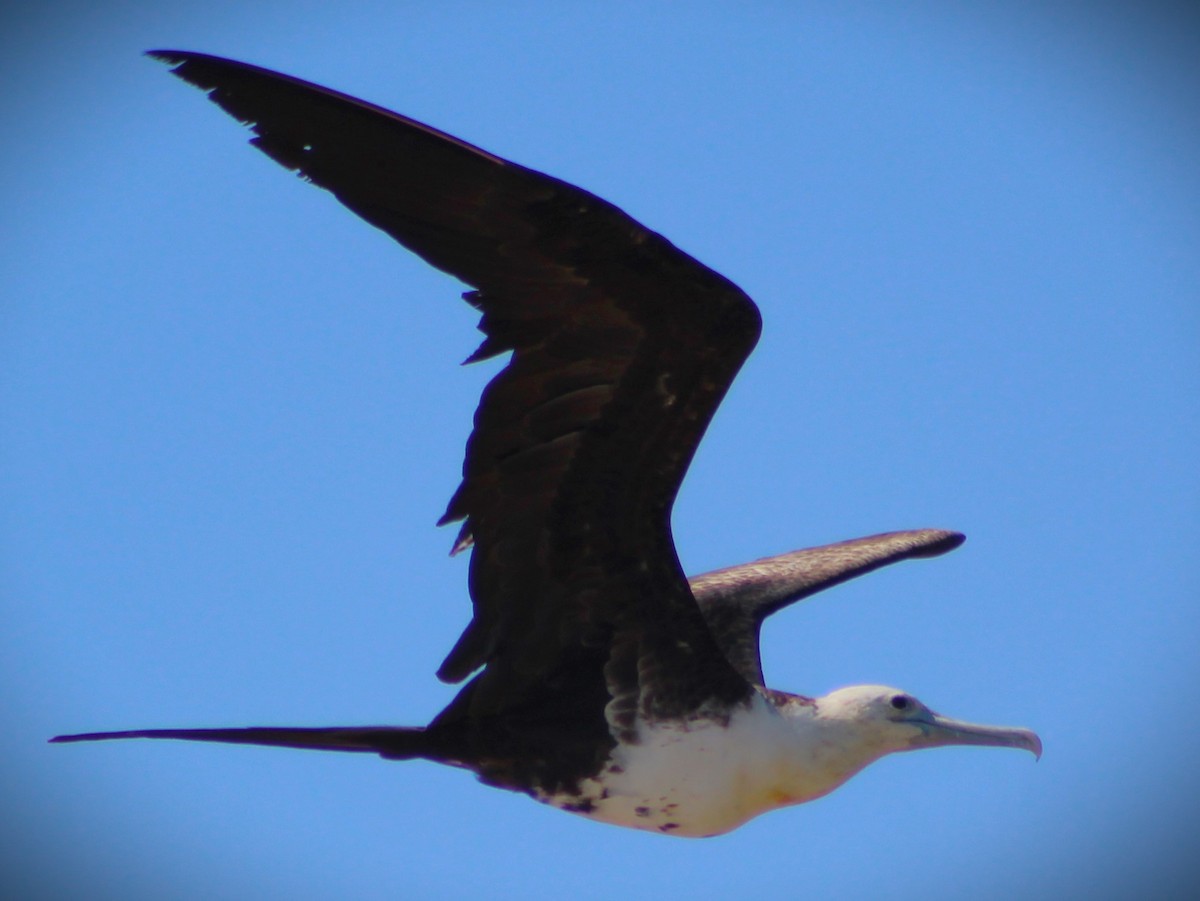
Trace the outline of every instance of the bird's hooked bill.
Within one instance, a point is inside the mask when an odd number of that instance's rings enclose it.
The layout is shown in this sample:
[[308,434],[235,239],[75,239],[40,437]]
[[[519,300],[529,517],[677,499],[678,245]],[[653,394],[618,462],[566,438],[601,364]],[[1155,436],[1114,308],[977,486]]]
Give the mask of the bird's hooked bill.
[[971,723],[929,712],[928,714],[910,721],[921,730],[910,744],[910,749],[969,745],[1019,748],[1033,753],[1036,759],[1040,759],[1042,752],[1042,743],[1039,736],[1031,730],[1015,727],[995,726]]

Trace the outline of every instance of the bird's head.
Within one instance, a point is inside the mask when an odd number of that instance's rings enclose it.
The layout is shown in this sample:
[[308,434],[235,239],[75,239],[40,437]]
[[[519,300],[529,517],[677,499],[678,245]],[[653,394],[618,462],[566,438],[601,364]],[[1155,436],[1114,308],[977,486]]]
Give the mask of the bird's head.
[[1041,741],[1035,733],[1026,729],[975,724],[937,714],[911,695],[898,689],[875,685],[861,685],[838,689],[815,701],[815,717],[837,731],[845,732],[856,743],[880,756],[895,752],[947,746],[971,745],[1018,748],[1028,750],[1040,759],[1042,748]]

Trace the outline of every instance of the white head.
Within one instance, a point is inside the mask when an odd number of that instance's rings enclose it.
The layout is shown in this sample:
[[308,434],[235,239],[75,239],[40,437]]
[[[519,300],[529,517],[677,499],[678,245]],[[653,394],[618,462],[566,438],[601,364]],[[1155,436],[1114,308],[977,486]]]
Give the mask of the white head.
[[1030,730],[968,723],[937,714],[909,694],[898,689],[876,685],[861,685],[839,689],[815,700],[814,719],[830,736],[839,735],[838,744],[853,746],[855,752],[864,756],[863,765],[888,753],[945,746],[972,745],[1023,748],[1040,757],[1042,749],[1040,738]]

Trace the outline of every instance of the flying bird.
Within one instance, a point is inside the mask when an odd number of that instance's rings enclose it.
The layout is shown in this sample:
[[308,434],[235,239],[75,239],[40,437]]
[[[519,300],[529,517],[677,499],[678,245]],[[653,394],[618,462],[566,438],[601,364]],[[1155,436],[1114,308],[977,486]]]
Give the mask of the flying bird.
[[150,53],[252,130],[252,145],[319,187],[426,261],[470,286],[463,298],[481,312],[482,343],[467,362],[509,354],[508,362],[484,389],[466,447],[463,478],[439,524],[462,522],[453,552],[468,551],[473,617],[437,672],[442,681],[466,683],[446,708],[424,727],[158,729],[59,736],[55,742],[124,738],[166,738],[379,754],[389,760],[425,759],[471,770],[482,781],[598,821],[678,836],[722,834],[767,811],[820,797],[888,753],[951,745],[1020,747],[1040,756],[1042,743],[1031,730],[970,724],[937,714],[905,691],[866,684],[811,698],[765,687],[758,638],[764,618],[801,598],[895,561],[943,554],[963,542],[959,533],[930,529],[888,533],[794,552],[687,579],[677,558],[670,527],[671,508],[689,463],[717,407],[760,335],[760,312],[740,289],[600,197],[388,110],[289,76],[206,54],[169,50]]

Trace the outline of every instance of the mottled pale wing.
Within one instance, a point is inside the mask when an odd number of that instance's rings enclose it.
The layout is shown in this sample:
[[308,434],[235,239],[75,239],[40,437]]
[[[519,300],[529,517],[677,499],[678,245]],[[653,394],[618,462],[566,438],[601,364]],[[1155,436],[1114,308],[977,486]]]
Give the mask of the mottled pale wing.
[[467,446],[463,480],[442,521],[464,520],[459,547],[474,543],[469,576],[475,616],[438,674],[455,681],[487,666],[446,715],[480,717],[582,695],[616,696],[608,715],[622,722],[637,708],[654,716],[688,712],[710,699],[729,703],[750,691],[717,647],[680,571],[668,524],[677,489],[708,422],[760,332],[757,308],[739,289],[612,205],[580,189],[500,158],[422,124],[334,91],[252,66],[190,52],[154,51],[180,77],[208,91],[211,99],[256,132],[252,143],[275,160],[332,193],[345,205],[433,265],[476,288],[466,298],[482,312],[483,343],[473,360],[512,351],[510,362],[485,389]]
[[690,579],[691,588],[713,632],[727,657],[746,679],[757,685],[764,685],[760,657],[760,628],[766,617],[801,599],[888,564],[908,559],[938,556],[959,547],[965,539],[961,533],[935,529],[921,529],[880,534],[797,551],[707,573]]

